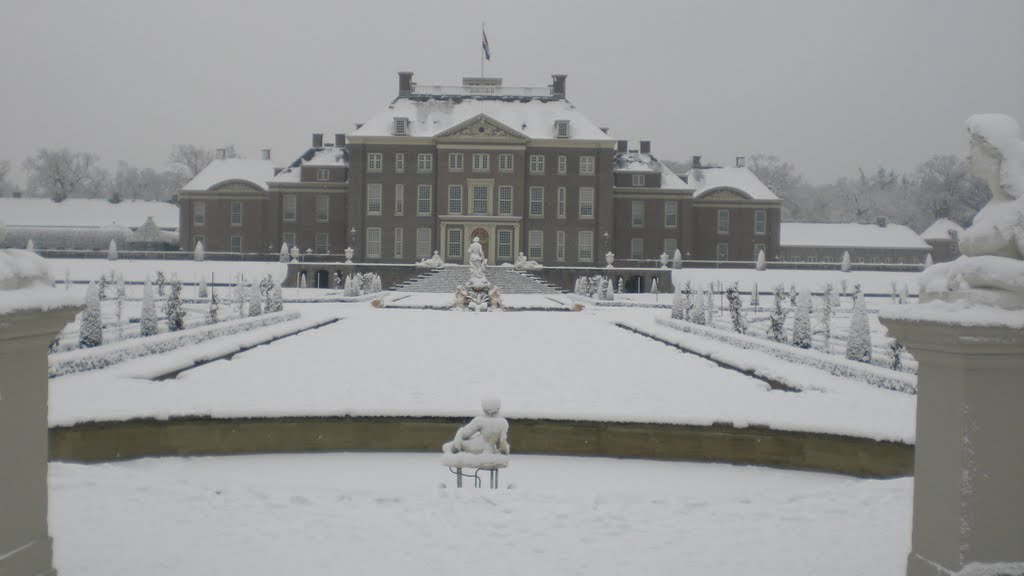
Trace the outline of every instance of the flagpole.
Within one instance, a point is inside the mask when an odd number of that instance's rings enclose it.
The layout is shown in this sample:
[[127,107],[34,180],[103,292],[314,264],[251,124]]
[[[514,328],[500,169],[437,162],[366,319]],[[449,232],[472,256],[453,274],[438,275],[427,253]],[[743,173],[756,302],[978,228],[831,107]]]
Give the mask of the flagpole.
[[[482,41],[481,42],[481,78],[484,78],[484,57],[485,53],[484,48]],[[484,30],[484,23],[482,20],[481,24],[482,38],[483,38],[485,33]]]

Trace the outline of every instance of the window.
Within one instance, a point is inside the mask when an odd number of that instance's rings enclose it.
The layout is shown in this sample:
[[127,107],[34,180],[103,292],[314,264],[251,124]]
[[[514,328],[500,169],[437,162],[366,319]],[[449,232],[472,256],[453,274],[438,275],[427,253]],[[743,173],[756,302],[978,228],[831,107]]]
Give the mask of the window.
[[557,158],[557,174],[567,174],[567,157],[563,155],[559,155]]
[[555,125],[556,138],[569,138],[569,120],[556,120]]
[[230,207],[230,221],[231,225],[236,226],[240,226],[242,223],[242,201],[232,201]]
[[950,230],[948,232],[951,241],[950,246],[950,252],[953,257],[959,257],[960,253],[959,242],[959,236],[958,231]]
[[403,117],[394,117],[394,134],[398,136],[403,136],[407,134],[408,119]]
[[816,261],[816,257],[814,256],[808,256],[807,258],[807,262],[810,263],[815,263]]
[[231,252],[240,253],[242,250],[242,240],[241,236],[236,235],[230,237],[230,248]]
[[449,171],[463,171],[463,153],[449,153],[448,158],[448,163]]
[[645,174],[632,174],[632,187],[645,187]]
[[316,196],[316,213],[315,215],[317,223],[325,223],[329,222],[329,196]]
[[565,261],[565,231],[560,230],[556,232],[556,259],[559,261]]
[[727,261],[729,258],[729,247],[728,243],[721,242],[717,246],[717,260],[722,261]]
[[543,231],[539,230],[530,230],[528,233],[528,257],[532,259],[541,259],[543,252]]
[[193,202],[193,226],[201,226],[205,225],[206,213],[206,202],[198,200]]
[[431,185],[419,185],[417,188],[417,215],[430,215],[432,211]]
[[395,202],[394,209],[395,215],[404,215],[404,184],[395,184]]
[[664,205],[664,224],[665,228],[676,228],[678,219],[677,217],[678,203],[675,201],[666,201]]
[[448,214],[461,214],[463,207],[463,187],[460,185],[449,185],[449,195],[448,199],[449,203],[448,210]]
[[754,210],[754,233],[760,235],[766,234],[766,211],[762,209]]
[[719,209],[717,215],[718,215],[717,230],[719,234],[729,234],[729,213],[728,209]]
[[544,155],[530,155],[530,174],[544,174]]
[[382,153],[377,153],[373,152],[367,154],[367,172],[382,172]]
[[856,257],[855,262],[861,264],[865,263],[864,262],[864,258],[862,257]]
[[283,232],[282,235],[282,242],[287,244],[290,249],[295,247],[296,236],[294,232]]
[[330,168],[317,168],[316,175],[316,179],[321,182],[325,182],[330,180]]
[[417,228],[416,237],[416,258],[428,258],[432,256],[432,228]]
[[663,253],[667,254],[671,259],[677,249],[677,238],[665,238],[663,242]]
[[579,193],[579,214],[580,218],[588,218],[592,219],[594,216],[594,188],[580,188]]
[[513,154],[499,154],[498,158],[499,166],[499,171],[507,173],[513,172]]
[[512,230],[497,230],[497,258],[502,259],[512,259]]
[[472,170],[475,172],[487,172],[490,170],[489,163],[490,156],[487,154],[473,154],[472,159]]
[[421,153],[417,155],[417,172],[424,173],[429,173],[433,171],[433,166],[432,155],[428,153]]
[[530,194],[529,215],[532,217],[543,216],[543,201],[544,191],[543,187],[538,187],[534,186],[529,188]]
[[297,199],[296,195],[285,195],[283,198],[283,221],[288,222],[296,222],[297,204]]
[[315,252],[319,254],[329,254],[329,249],[328,232],[318,232],[316,235],[315,248]]
[[367,184],[367,215],[381,215],[382,211],[382,184]]
[[512,208],[513,186],[499,186],[498,191],[498,209],[499,215],[512,215]]
[[[754,243],[754,259],[756,260],[761,252],[765,252],[767,258],[766,244],[760,243]],[[830,258],[826,258],[827,263],[831,261]]]
[[461,258],[463,253],[462,246],[462,228],[448,228],[448,258]]
[[404,173],[405,169],[405,157],[404,153],[395,153],[395,173]]
[[482,185],[474,185],[472,188],[472,213],[475,215],[486,215],[489,211],[489,187]]
[[404,228],[394,228],[394,258],[402,258],[404,250]]
[[566,218],[566,187],[557,187],[557,218]]
[[645,202],[642,200],[633,200],[631,203],[631,223],[633,227],[644,227],[644,216]]
[[367,239],[366,244],[366,258],[381,258],[381,228],[377,227],[368,227],[366,230]]
[[590,155],[585,156],[581,156],[580,159],[580,167],[579,167],[581,175],[593,175],[595,171],[595,157]]
[[833,260],[831,256],[826,256],[823,258],[823,262],[828,263],[832,263],[833,261]]
[[593,260],[593,231],[587,230],[579,231],[578,254],[578,261],[589,262]]
[[638,259],[643,259],[644,253],[644,243],[643,238],[632,238],[630,242],[630,258],[640,260]]

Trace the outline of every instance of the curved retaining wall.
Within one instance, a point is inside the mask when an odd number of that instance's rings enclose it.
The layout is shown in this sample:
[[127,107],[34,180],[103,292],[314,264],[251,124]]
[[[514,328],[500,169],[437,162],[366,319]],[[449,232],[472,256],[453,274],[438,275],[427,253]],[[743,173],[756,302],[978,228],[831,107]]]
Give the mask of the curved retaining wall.
[[[349,451],[437,451],[467,419],[424,417],[301,417],[297,418],[245,418],[233,419],[187,418],[164,420],[146,419],[55,427],[50,430],[50,460],[94,462],[156,456],[227,455],[263,453]],[[514,453],[547,454],[719,462],[830,472],[865,477],[888,477],[913,475],[913,445],[823,434],[779,431],[760,427],[737,428],[721,425],[701,426],[518,419],[511,422],[510,439]]]

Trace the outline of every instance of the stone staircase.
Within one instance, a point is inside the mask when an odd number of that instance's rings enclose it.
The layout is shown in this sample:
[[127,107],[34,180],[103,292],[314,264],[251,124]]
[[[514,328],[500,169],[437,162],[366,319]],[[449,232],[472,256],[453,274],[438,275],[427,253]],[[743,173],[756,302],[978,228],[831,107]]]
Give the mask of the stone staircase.
[[[470,274],[469,266],[448,266],[443,268],[428,270],[409,280],[393,287],[392,291],[405,292],[434,293],[454,293],[458,285],[462,285],[468,282]],[[536,276],[507,267],[486,267],[485,274],[491,284],[499,287],[503,294],[565,294],[564,290],[550,284]]]

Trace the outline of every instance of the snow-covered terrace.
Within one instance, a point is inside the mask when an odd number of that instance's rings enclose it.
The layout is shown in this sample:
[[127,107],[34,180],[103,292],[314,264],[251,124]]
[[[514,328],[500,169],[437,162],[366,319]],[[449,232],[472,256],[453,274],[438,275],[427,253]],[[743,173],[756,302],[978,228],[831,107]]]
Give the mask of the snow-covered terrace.
[[790,247],[872,248],[887,249],[891,248],[929,250],[931,247],[911,229],[902,225],[889,224],[885,226],[870,224],[846,223],[798,223],[786,222],[781,224],[780,244],[783,248]]
[[58,203],[44,198],[0,198],[0,220],[8,226],[66,227],[96,227],[119,226],[135,228],[144,224],[150,216],[157,226],[164,229],[177,229],[179,221],[179,211],[177,206],[171,203],[135,200],[126,200],[115,204],[103,199],[68,199]]

